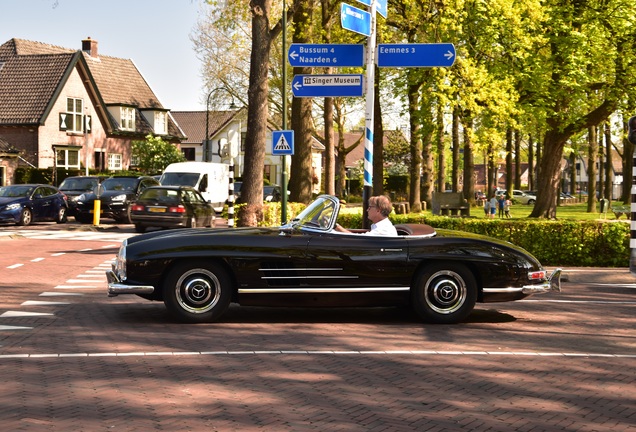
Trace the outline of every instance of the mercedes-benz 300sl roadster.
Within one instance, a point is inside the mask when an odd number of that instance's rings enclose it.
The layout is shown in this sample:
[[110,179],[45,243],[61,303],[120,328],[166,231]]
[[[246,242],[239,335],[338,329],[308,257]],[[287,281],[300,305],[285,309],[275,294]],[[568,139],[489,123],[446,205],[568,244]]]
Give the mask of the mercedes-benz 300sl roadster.
[[196,228],[153,232],[129,238],[123,242],[111,269],[107,272],[109,296],[135,294],[149,300],[163,301],[168,310],[179,320],[193,323],[218,321],[232,302],[242,305],[302,307],[369,307],[410,306],[427,323],[456,323],[464,320],[478,303],[500,302],[520,300],[534,294],[560,291],[560,268],[549,274],[531,254],[513,244],[474,234],[448,230],[436,230],[427,225],[411,224],[395,225],[399,235],[394,237],[363,235],[360,229],[345,233],[334,230],[341,203],[335,196],[321,195],[292,221],[280,227],[233,228],[223,229]]

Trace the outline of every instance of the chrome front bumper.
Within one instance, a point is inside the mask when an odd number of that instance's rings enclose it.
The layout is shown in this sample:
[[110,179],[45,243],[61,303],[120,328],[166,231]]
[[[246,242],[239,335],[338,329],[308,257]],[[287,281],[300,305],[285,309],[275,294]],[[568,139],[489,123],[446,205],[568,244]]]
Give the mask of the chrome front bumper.
[[521,287],[499,288],[483,288],[484,293],[514,293],[518,292],[525,295],[538,294],[552,292],[561,292],[561,280],[562,269],[557,267],[547,279],[546,281],[541,284],[531,285],[525,285]]
[[154,293],[154,287],[145,285],[131,285],[123,284],[118,277],[112,270],[106,271],[106,275],[108,283],[108,297],[114,297],[121,294],[144,294],[148,295]]

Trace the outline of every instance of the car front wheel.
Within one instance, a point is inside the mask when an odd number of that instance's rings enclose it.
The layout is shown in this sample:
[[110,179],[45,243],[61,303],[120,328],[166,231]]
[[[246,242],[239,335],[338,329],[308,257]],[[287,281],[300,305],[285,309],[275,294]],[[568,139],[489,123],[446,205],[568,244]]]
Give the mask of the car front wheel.
[[452,324],[460,322],[468,316],[475,306],[477,295],[477,285],[473,275],[464,265],[452,263],[440,263],[425,267],[420,274],[412,291],[412,302],[415,310],[422,319],[428,322],[440,324]]
[[67,221],[67,214],[66,209],[65,207],[61,207],[58,211],[57,218],[56,216],[55,222],[59,224],[66,223]]
[[18,222],[18,225],[25,226],[27,226],[31,224],[33,218],[32,211],[28,208],[23,208],[20,218]]
[[186,262],[177,265],[170,271],[163,287],[164,304],[169,311],[181,321],[192,323],[213,322],[218,320],[228,308],[231,300],[231,281],[226,271],[216,264],[201,262]]

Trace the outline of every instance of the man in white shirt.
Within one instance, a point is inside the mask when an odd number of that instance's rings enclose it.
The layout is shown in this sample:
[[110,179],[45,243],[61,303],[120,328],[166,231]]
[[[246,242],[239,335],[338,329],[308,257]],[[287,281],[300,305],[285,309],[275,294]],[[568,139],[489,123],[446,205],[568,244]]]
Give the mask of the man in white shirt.
[[[392,212],[392,205],[388,197],[382,195],[380,196],[374,196],[370,198],[367,213],[367,217],[372,223],[370,231],[364,233],[364,234],[377,236],[398,236],[397,231],[387,216]],[[334,229],[340,232],[351,232],[337,224]]]

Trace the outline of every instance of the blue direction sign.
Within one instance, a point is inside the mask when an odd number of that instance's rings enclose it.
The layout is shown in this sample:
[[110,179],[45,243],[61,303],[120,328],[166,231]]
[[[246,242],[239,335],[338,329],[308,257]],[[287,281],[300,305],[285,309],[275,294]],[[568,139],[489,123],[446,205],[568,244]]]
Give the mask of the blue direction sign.
[[363,95],[363,75],[359,74],[349,74],[345,75],[295,75],[291,84],[294,97],[357,97]]
[[280,130],[278,131],[272,131],[272,156],[279,156],[294,155],[294,130]]
[[304,44],[292,43],[288,52],[288,59],[291,66],[298,67],[308,66],[329,67],[360,67],[364,65],[364,45],[360,44]]
[[[385,18],[387,18],[387,0],[376,0],[376,11],[380,14]],[[357,0],[361,3],[367,6],[371,6],[372,4],[372,0]]]
[[371,33],[371,14],[368,12],[358,8],[342,3],[341,6],[341,24],[343,28],[369,37]]
[[377,52],[377,63],[379,67],[448,67],[452,66],[455,60],[455,46],[451,43],[434,43],[430,44],[379,44]]

